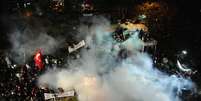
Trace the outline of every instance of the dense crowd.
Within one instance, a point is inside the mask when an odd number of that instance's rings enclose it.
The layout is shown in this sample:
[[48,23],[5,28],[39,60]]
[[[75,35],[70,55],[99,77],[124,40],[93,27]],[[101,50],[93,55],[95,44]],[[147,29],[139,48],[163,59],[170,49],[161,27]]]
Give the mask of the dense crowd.
[[[37,68],[34,62],[35,61],[31,61],[26,64],[18,65],[20,64],[14,64],[14,62],[12,61],[6,56],[2,54],[0,56],[0,77],[1,75],[0,84],[0,100],[11,101],[32,101],[30,100],[37,101],[44,101],[44,93],[47,92],[45,93],[54,92],[51,90],[47,89],[39,88],[37,84],[37,80],[40,75],[48,69],[52,68],[53,67],[58,64],[58,68],[61,61],[58,60],[50,56],[45,56],[45,57],[43,62],[45,63],[45,67],[40,70]],[[45,61],[46,59],[46,63]]]
[[[31,99],[35,101],[37,98],[37,101],[41,101],[44,99],[43,96],[43,90],[37,87],[37,78],[40,74],[43,71],[39,71],[35,68],[30,68],[30,66],[28,64],[24,65],[9,65],[5,60],[5,56],[1,56],[0,64],[1,66],[0,70],[1,74],[0,85],[0,99],[2,100],[9,101],[7,100],[16,101],[23,101],[25,100],[30,101]],[[32,67],[34,66],[33,64]]]

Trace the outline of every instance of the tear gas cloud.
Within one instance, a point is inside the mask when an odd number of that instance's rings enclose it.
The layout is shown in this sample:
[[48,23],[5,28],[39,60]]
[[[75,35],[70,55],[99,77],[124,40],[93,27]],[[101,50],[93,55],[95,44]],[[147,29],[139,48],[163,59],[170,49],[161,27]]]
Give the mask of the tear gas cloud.
[[28,27],[26,28],[22,31],[18,29],[11,33],[9,37],[9,41],[10,41],[12,46],[11,51],[12,58],[18,63],[23,63],[29,58],[34,55],[37,50],[41,49],[42,53],[47,54],[49,54],[55,51],[60,45],[63,41],[63,39],[58,37],[59,38],[55,38],[49,35],[44,31],[38,31],[34,28]]
[[[77,35],[86,36],[85,39],[87,43],[90,48],[90,50],[82,49],[81,53],[81,58],[73,61],[71,61],[70,65],[66,69],[58,70],[49,70],[39,78],[38,82],[39,86],[47,84],[52,88],[56,88],[61,87],[66,90],[75,89],[78,95],[79,101],[181,101],[177,94],[180,94],[182,89],[191,89],[195,86],[192,81],[188,79],[174,75],[170,76],[160,71],[153,67],[152,60],[146,53],[141,53],[137,50],[139,46],[143,45],[141,41],[136,37],[137,32],[132,40],[129,40],[129,45],[127,42],[123,43],[120,45],[113,40],[110,33],[106,29],[111,27],[109,21],[102,17],[97,17],[92,19],[92,26],[88,27],[82,25],[79,30],[81,32]],[[121,49],[117,48],[113,49],[116,44],[116,48],[121,46],[128,49],[131,53],[129,57],[122,60],[118,60],[118,51]],[[135,44],[130,44],[131,42]]]

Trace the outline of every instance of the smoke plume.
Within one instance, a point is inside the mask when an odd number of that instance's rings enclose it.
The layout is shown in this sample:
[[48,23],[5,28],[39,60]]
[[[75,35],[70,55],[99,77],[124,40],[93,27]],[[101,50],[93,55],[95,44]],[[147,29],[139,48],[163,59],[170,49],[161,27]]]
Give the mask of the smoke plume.
[[[75,89],[78,95],[79,101],[180,101],[180,98],[178,96],[184,88],[187,89],[191,89],[194,85],[191,80],[181,77],[174,75],[170,76],[156,69],[153,65],[152,59],[150,58],[148,54],[139,52],[139,47],[143,45],[141,41],[137,35],[140,34],[136,32],[129,41],[121,44],[112,39],[111,34],[107,29],[111,27],[109,21],[102,17],[98,17],[91,20],[92,26],[82,25],[79,30],[79,34],[81,37],[85,36],[85,40],[89,49],[82,49],[81,53],[81,58],[71,62],[68,68],[60,70],[52,70],[48,71],[39,78],[39,85],[48,84],[50,88],[55,88],[62,87],[64,90]],[[129,51],[129,55],[126,59],[121,59],[118,54],[122,47]]]
[[49,54],[55,51],[60,45],[64,40],[61,38],[55,38],[49,35],[44,31],[39,31],[35,29],[37,28],[32,28],[28,26],[24,30],[20,30],[18,29],[14,31],[14,32],[10,34],[9,41],[10,41],[12,46],[11,51],[13,59],[18,63],[22,63],[26,62],[27,59],[34,55],[36,51],[40,49],[41,50],[43,54]]

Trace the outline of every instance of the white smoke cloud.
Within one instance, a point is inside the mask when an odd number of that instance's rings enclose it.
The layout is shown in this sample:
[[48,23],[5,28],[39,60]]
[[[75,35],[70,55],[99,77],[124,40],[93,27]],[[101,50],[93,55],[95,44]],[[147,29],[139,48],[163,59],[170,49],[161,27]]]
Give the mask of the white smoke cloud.
[[[113,45],[117,44],[112,38],[109,33],[106,29],[110,27],[109,21],[105,19],[100,17],[101,18],[94,18],[91,22],[95,24],[90,27],[83,26],[81,27],[82,31],[79,32],[86,33],[86,40],[89,46],[90,46],[90,50],[83,49],[81,53],[81,58],[72,62],[68,69],[56,70],[49,71],[42,75],[39,79],[39,85],[48,84],[50,87],[55,88],[61,87],[67,90],[71,89],[75,89],[78,94],[79,101],[178,101],[180,100],[177,94],[184,88],[189,89],[195,85],[189,80],[175,75],[171,76],[161,72],[155,68],[153,66],[151,58],[145,53],[140,53],[136,47],[141,44],[139,40],[133,40],[130,42],[136,43],[132,46],[123,43],[123,47],[127,48],[131,53],[129,57],[121,61],[119,61],[117,56],[119,49],[113,51]],[[82,29],[86,27],[86,30]]]
[[9,41],[10,41],[12,46],[11,51],[13,54],[12,53],[12,57],[16,62],[21,63],[23,63],[32,56],[34,55],[37,50],[41,49],[42,53],[47,54],[54,52],[64,40],[60,38],[54,38],[46,33],[46,32],[41,31],[37,31],[36,29],[27,27],[24,31],[20,31],[18,30],[11,34],[10,37]]

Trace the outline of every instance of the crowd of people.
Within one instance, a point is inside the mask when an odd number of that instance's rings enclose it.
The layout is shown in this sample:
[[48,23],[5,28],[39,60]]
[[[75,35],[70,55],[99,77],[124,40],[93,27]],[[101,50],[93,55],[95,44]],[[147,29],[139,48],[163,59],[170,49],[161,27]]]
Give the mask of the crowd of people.
[[33,63],[32,66],[27,65],[29,64],[21,65],[11,65],[7,64],[6,59],[5,61],[5,56],[1,56],[0,64],[1,66],[0,70],[1,74],[0,85],[0,98],[1,100],[10,101],[30,101],[31,99],[35,101],[37,98],[37,101],[43,101],[43,90],[37,87],[37,79],[40,74],[43,71],[38,71],[37,68],[31,68],[35,66],[34,65]]
[[[10,58],[5,55],[1,54],[0,57],[0,77],[1,75],[0,84],[0,100],[3,101],[44,101],[44,93],[54,92],[53,90],[41,88],[38,87],[37,82],[38,77],[49,68],[51,68],[51,66],[53,66],[50,61],[51,60],[50,57],[46,56],[46,58],[44,58],[42,62],[44,62],[44,68],[38,69],[37,65],[35,63],[34,59],[28,63],[26,64],[18,65],[20,64],[14,64],[14,62],[9,59]],[[45,59],[49,59],[48,64],[46,64]],[[59,61],[55,59],[51,59],[53,60],[57,62]]]

